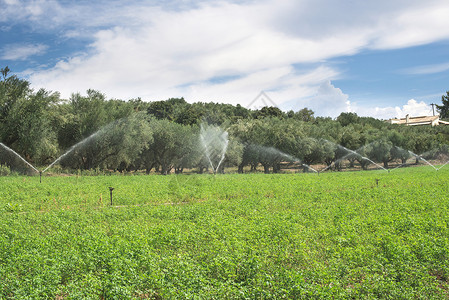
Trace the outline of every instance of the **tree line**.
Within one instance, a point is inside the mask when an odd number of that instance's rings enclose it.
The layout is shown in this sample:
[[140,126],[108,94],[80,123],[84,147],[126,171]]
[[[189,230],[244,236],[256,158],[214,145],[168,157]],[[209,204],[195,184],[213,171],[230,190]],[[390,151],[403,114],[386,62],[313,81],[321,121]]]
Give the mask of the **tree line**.
[[[240,172],[262,166],[265,172],[279,172],[283,163],[292,163],[299,161],[306,165],[320,164],[338,169],[344,167],[338,162],[343,158],[352,165],[357,164],[366,169],[369,163],[366,157],[387,167],[394,160],[405,162],[414,153],[446,153],[449,142],[449,127],[419,127],[391,125],[383,121],[368,117],[360,117],[353,113],[342,113],[336,119],[314,116],[314,112],[306,108],[296,111],[285,112],[275,107],[264,107],[254,111],[238,105],[198,102],[190,104],[182,98],[174,98],[162,101],[146,102],[139,98],[130,100],[108,99],[100,91],[88,90],[85,95],[76,92],[68,99],[62,99],[58,93],[41,89],[37,91],[31,89],[28,81],[11,74],[8,67],[1,70],[0,87],[0,142],[15,151],[26,160],[36,166],[47,166],[56,160],[61,167],[74,170],[105,169],[120,171],[145,170],[148,174],[152,169],[164,175],[172,172],[181,173],[186,169],[194,169],[200,173],[206,171],[210,165],[200,142],[201,124],[220,127],[228,132],[229,142],[222,168],[232,166]],[[0,146],[0,163],[14,169],[21,165],[16,156]],[[438,108],[446,118],[449,95],[449,91]],[[357,150],[357,154],[350,152],[344,149]]]

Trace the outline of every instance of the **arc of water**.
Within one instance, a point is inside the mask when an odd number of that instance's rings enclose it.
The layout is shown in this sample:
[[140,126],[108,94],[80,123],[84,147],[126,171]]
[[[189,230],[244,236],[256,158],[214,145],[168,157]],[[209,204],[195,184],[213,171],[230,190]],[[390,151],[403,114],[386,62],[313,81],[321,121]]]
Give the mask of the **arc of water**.
[[[382,166],[372,160],[367,157],[364,156],[360,154],[355,151],[349,149],[343,146],[342,146],[344,149],[349,151],[353,153],[361,156],[363,160],[364,159],[367,160],[374,164],[380,168],[388,172],[388,170]],[[361,148],[366,147],[364,146],[360,148],[357,150],[363,149]]]
[[408,151],[410,154],[421,160],[422,160],[433,168],[438,171],[438,169],[433,165],[421,156],[414,153],[410,151]]
[[[403,163],[400,164],[400,165],[393,168],[388,171],[393,171],[397,169],[402,167],[403,166],[407,164],[407,162]],[[404,149],[400,147],[394,146],[403,150],[405,150],[409,152],[411,154],[409,150]]]
[[271,147],[259,146],[264,148],[267,150],[272,150],[276,151],[279,155],[284,157],[295,163],[300,163],[302,167],[303,166],[316,173],[319,173],[319,171],[318,171],[312,167],[302,162],[300,159],[293,156],[285,153],[277,149]]
[[16,152],[12,149],[0,142],[0,146],[1,146],[7,150],[8,151],[12,153],[22,160],[25,163],[34,170],[39,173],[39,170],[32,165]]
[[438,168],[436,170],[438,171],[439,170],[448,164],[449,164],[449,161],[446,162]]
[[[319,173],[319,171],[318,171],[312,167],[304,163],[302,163],[302,166],[304,166],[308,168],[310,170],[311,170],[316,173]],[[301,163],[300,160],[299,162]]]
[[[414,155],[418,158],[421,159],[427,163],[430,164],[430,163],[426,161],[423,157],[424,156],[429,153],[433,151],[431,150],[428,151],[423,153],[418,156],[413,153],[411,154]],[[439,167],[438,168],[434,167],[437,171],[439,170],[448,164],[449,164],[449,161],[446,162],[442,165]]]
[[[223,131],[217,127],[212,130],[221,131],[219,135],[214,135],[212,139],[206,141],[206,135],[210,136],[212,134],[216,134],[213,132],[207,132],[201,124],[201,129],[200,138],[202,145],[205,151],[205,154],[211,167],[214,174],[217,172],[224,160],[229,141],[227,131]],[[213,153],[211,145],[213,142],[217,142],[222,146],[219,153],[219,161],[215,167],[211,156],[215,153]]]
[[399,164],[401,165],[394,167],[396,168],[391,169],[391,171],[393,171],[397,169],[402,167],[403,166],[407,165],[407,162],[403,163]]
[[214,173],[215,173],[215,169],[211,159],[210,156],[209,149],[207,144],[205,140],[203,135],[201,133],[200,138],[202,143],[204,148],[205,148],[205,153],[211,167]]
[[383,170],[388,172],[388,170],[384,167],[370,159],[364,156],[360,156],[363,157],[361,158],[367,160],[375,165],[380,168],[383,169]]
[[364,146],[360,148],[355,151],[347,148],[341,145],[337,145],[340,147],[349,152],[350,152],[338,160],[334,162],[319,172],[323,172],[325,171],[334,165],[338,161],[344,160],[347,157],[352,154],[355,154],[361,157],[362,159],[367,160],[375,165],[380,168],[388,172],[388,170],[382,166],[372,160],[367,157],[364,156],[357,152],[356,151],[361,149],[366,146]]
[[280,155],[285,157],[292,161],[292,162],[299,163],[303,166],[316,173],[320,173],[318,171],[309,165],[304,163],[299,159],[288,154],[282,152],[282,151],[275,149]]
[[348,156],[352,153],[348,154],[337,160],[326,167],[324,169],[320,170],[320,172],[324,172],[331,168],[333,166],[338,162],[343,160]]
[[85,143],[95,137],[101,130],[99,130],[88,137],[81,141],[69,148],[65,153],[60,156],[47,167],[42,171],[42,173],[46,172],[49,169],[66,156],[73,151],[79,146]]
[[[319,171],[315,171],[318,173],[323,172],[327,170],[332,167],[336,163],[342,160],[351,154],[348,154],[343,157],[339,159],[334,162],[333,162],[329,165],[323,169]],[[337,144],[326,139],[320,139],[328,143],[330,143],[336,145],[338,147],[340,147],[345,149],[349,151],[349,149],[348,149],[343,146]]]
[[403,166],[407,164],[408,163],[404,163],[400,164],[401,165],[394,167],[396,168],[391,169],[391,171],[393,171],[397,169],[402,167]]
[[347,158],[349,156],[354,154],[361,156],[363,159],[364,157],[358,153],[343,146],[339,145],[338,146],[340,147],[349,152],[349,153],[345,155],[339,159],[334,162],[333,162],[328,166],[319,172],[323,172],[330,168],[338,162],[343,160]]
[[226,152],[228,145],[229,140],[228,139],[228,134],[225,130],[221,136],[222,142],[224,143],[224,147],[222,149],[221,158],[218,164],[217,165],[216,171],[218,170],[223,161],[224,161]]
[[[408,153],[417,158],[424,161],[429,165],[432,166],[435,170],[439,170],[435,168],[431,163],[426,160],[421,156],[416,154],[409,150],[406,150]],[[399,164],[401,165],[394,167],[396,168],[391,169],[391,171],[395,170],[402,167],[403,166],[407,164],[406,162],[404,163]],[[403,150],[405,150],[404,148]]]

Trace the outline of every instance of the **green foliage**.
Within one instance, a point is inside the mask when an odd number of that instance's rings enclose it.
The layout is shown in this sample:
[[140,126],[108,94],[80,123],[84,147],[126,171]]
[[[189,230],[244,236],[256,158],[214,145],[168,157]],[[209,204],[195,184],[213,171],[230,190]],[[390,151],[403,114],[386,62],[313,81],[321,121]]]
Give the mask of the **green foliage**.
[[9,67],[1,70],[2,76],[0,82],[0,140],[14,149],[29,160],[38,163],[42,163],[47,158],[55,154],[58,146],[54,146],[55,137],[49,125],[48,112],[54,104],[58,102],[59,96],[57,93],[50,93],[43,90],[33,93],[27,81],[20,79],[14,75],[9,77]]
[[100,93],[99,91],[91,90],[87,90],[87,96],[83,97],[80,93],[72,94],[70,101],[71,110],[75,116],[75,120],[73,121],[77,122],[79,130],[79,135],[78,140],[82,137],[86,137],[92,134],[100,128],[113,120],[108,117],[108,113],[105,107],[106,102],[105,95]]
[[153,140],[152,131],[149,125],[145,113],[136,113],[127,118],[117,120],[104,127],[86,139],[77,146],[71,150],[72,152],[61,160],[62,167],[68,167],[87,170],[95,168],[112,169],[118,169],[122,170],[130,166],[139,155],[147,148],[149,143]]
[[22,205],[18,203],[12,204],[10,203],[6,203],[3,208],[3,211],[6,212],[12,213],[16,212],[20,212],[22,208]]
[[279,108],[275,107],[268,107],[266,106],[262,108],[261,109],[254,112],[254,117],[258,119],[269,117],[283,118],[285,115]]
[[[30,83],[25,80],[19,78],[15,75],[9,76],[10,70],[8,67],[6,67],[0,70],[1,74],[2,74],[0,82],[0,124],[4,124],[8,117],[9,112],[18,100],[26,96],[26,95],[31,90],[29,89]],[[3,141],[5,139],[5,127],[1,132]]]
[[[449,167],[436,172],[429,167],[404,169],[393,172],[346,172],[342,173],[265,175],[261,174],[205,176],[199,175],[146,176],[44,177],[40,185],[38,177],[0,177],[0,299],[139,299],[144,298],[181,299],[239,299],[243,298],[302,299],[355,299],[446,299],[449,286],[447,261],[449,257],[449,201],[446,187]],[[114,187],[114,204],[110,207],[108,186]]]
[[11,133],[16,137],[9,139],[9,144],[25,157],[38,164],[43,164],[50,157],[54,157],[58,151],[57,146],[55,133],[51,129],[49,121],[49,111],[52,105],[56,104],[59,99],[59,94],[51,94],[44,90],[39,90],[38,92],[27,97],[19,100],[15,103],[14,107],[10,110],[6,127],[15,130]]
[[166,120],[173,121],[180,124],[187,125],[199,125],[202,121],[211,124],[221,125],[229,121],[233,122],[240,119],[246,119],[250,117],[250,111],[240,105],[234,106],[228,104],[212,103],[207,103],[199,102],[191,104],[187,103],[183,98],[172,98],[167,100],[151,102],[148,107],[147,111],[149,115],[154,117],[159,120]]
[[11,171],[9,167],[5,165],[1,165],[0,163],[0,176],[7,176],[11,174]]
[[151,103],[148,108],[148,114],[155,117],[157,119],[161,120],[166,119],[171,121],[176,119],[175,112],[181,107],[186,106],[186,101],[182,98],[172,98],[165,101],[156,101]]
[[337,117],[337,120],[343,127],[353,124],[359,123],[359,118],[356,113],[346,112],[347,113],[343,112]]
[[314,112],[310,109],[306,108],[304,108],[294,113],[294,115],[292,117],[299,120],[306,122],[313,122],[315,118],[314,116]]
[[175,166],[181,168],[182,162],[188,164],[192,161],[187,160],[197,158],[195,154],[198,148],[197,140],[193,134],[192,127],[183,125],[165,120],[158,120],[152,119],[149,125],[153,133],[153,140],[147,145],[146,149],[142,154],[142,165],[146,170],[148,174],[153,167],[158,167],[161,174],[167,175]]
[[438,112],[439,110],[440,116],[441,118],[445,118],[445,119],[449,118],[449,90],[448,92],[447,90],[446,95],[442,95],[442,100],[441,98],[442,104],[440,105],[436,105],[437,107]]
[[368,157],[375,161],[381,162],[383,163],[385,168],[388,168],[388,162],[392,160],[390,150],[392,149],[392,145],[391,142],[384,140],[380,140],[372,143],[368,146],[366,151]]
[[[106,99],[105,95],[94,89],[87,90],[85,95],[76,92],[68,100],[60,99],[59,94],[43,90],[33,91],[27,81],[10,74],[8,67],[1,70],[0,81],[0,142],[15,151],[28,162],[42,170],[63,155],[59,161],[64,169],[85,171],[99,168],[103,172],[116,172],[146,170],[148,174],[153,169],[165,175],[173,170],[178,173],[195,168],[201,174],[209,165],[199,144],[199,124],[212,124],[229,133],[229,147],[221,172],[232,167],[243,173],[248,165],[254,172],[261,164],[266,172],[280,172],[282,167],[301,159],[301,163],[332,166],[339,170],[344,168],[344,160],[348,160],[350,168],[356,167],[356,160],[362,168],[368,168],[370,162],[362,157],[367,157],[386,166],[401,161],[404,165],[411,156],[409,151],[427,158],[437,158],[437,150],[449,143],[449,127],[443,126],[436,128],[412,126],[395,126],[374,118],[360,117],[353,113],[343,113],[335,119],[320,117],[315,118],[312,110],[306,108],[286,113],[275,107],[264,107],[259,110],[250,110],[238,105],[198,102],[189,104],[182,98],[171,98],[165,101],[145,102],[140,98],[124,101],[117,99]],[[34,172],[18,156],[0,147],[0,163],[9,166],[13,172],[27,173]],[[361,152],[352,155],[343,147]],[[447,100],[443,95],[443,102]]]

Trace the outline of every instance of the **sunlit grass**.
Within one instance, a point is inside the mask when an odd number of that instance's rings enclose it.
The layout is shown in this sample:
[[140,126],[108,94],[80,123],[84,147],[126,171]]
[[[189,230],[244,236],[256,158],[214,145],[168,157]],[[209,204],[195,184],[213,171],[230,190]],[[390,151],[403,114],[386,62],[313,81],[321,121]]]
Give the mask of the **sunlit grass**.
[[[447,298],[449,269],[447,263],[449,256],[449,188],[447,184],[448,168],[436,172],[431,167],[397,169],[389,173],[382,171],[306,174],[263,174],[138,176],[96,176],[44,177],[41,184],[38,177],[0,177],[0,298],[133,298],[279,298]],[[114,187],[112,207],[108,187]]]

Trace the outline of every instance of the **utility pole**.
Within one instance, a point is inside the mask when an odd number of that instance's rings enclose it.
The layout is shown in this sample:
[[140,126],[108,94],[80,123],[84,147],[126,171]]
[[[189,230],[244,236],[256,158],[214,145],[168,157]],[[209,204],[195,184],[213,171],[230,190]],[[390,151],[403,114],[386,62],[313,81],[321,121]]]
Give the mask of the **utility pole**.
[[433,104],[429,104],[432,106],[433,116],[435,116],[435,105],[437,104],[431,103]]

